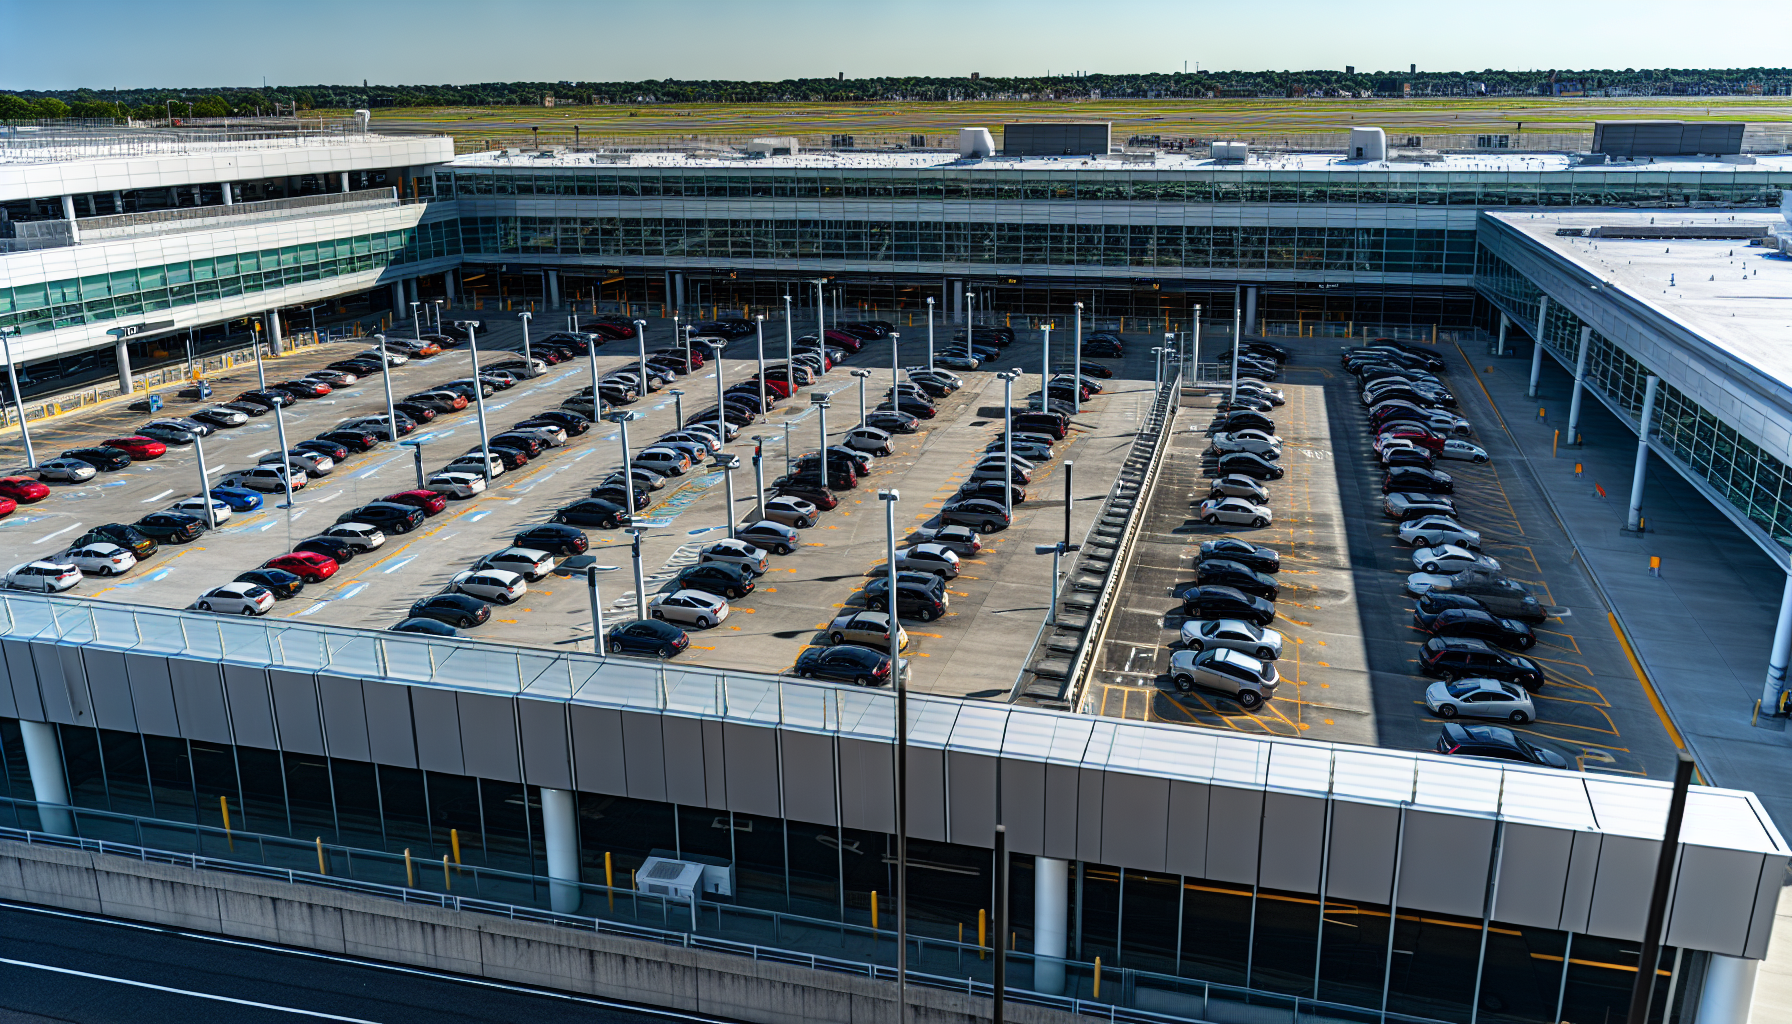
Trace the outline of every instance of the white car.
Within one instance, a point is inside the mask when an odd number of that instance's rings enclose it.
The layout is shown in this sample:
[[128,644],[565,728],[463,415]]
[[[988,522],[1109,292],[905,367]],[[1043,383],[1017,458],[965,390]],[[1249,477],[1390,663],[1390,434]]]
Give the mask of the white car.
[[372,551],[384,545],[387,538],[383,531],[376,526],[355,522],[337,523],[317,536],[341,541],[358,552]]
[[889,433],[878,428],[867,426],[860,426],[852,429],[847,432],[842,442],[845,446],[855,450],[868,452],[874,455],[888,455],[893,453],[893,442]]
[[485,482],[483,476],[476,471],[444,470],[429,476],[425,488],[454,498],[469,498],[485,491]]
[[[279,463],[272,463],[229,474],[217,482],[222,486],[241,487],[268,493],[283,491],[286,486],[288,467]],[[308,481],[307,474],[293,469],[291,473],[291,484],[294,490],[303,488]]]
[[1211,447],[1220,454],[1234,452],[1248,452],[1270,459],[1279,458],[1283,444],[1279,437],[1256,429],[1246,429],[1232,432],[1218,432],[1211,437]]
[[683,453],[671,448],[663,447],[649,447],[637,453],[631,463],[632,467],[643,468],[663,476],[679,476],[689,471],[691,467],[690,459]]
[[[206,498],[196,496],[176,502],[168,507],[167,511],[190,515],[206,522]],[[221,525],[231,519],[232,511],[227,502],[219,499],[209,499],[215,523]]]
[[1249,395],[1266,400],[1277,406],[1285,404],[1285,394],[1279,389],[1272,387],[1266,383],[1246,378],[1241,378],[1238,387],[1240,395]]
[[61,480],[77,483],[84,482],[96,476],[98,471],[92,464],[73,458],[57,458],[42,462],[37,467],[41,480]]
[[[393,440],[393,433],[387,423],[387,417],[381,416],[366,417],[350,420],[338,425],[337,429],[357,431],[368,433],[382,440]],[[399,416],[401,420],[406,419],[401,412]]]
[[1482,447],[1461,439],[1452,438],[1446,440],[1439,454],[1441,458],[1465,460],[1477,463],[1484,463],[1488,461],[1490,455]]
[[4,580],[6,586],[13,589],[49,592],[57,592],[67,590],[81,581],[83,577],[82,570],[74,564],[45,560],[40,560],[16,565],[6,573]]
[[1439,515],[1427,515],[1416,519],[1404,521],[1400,524],[1398,532],[1401,541],[1415,547],[1434,547],[1447,544],[1472,549],[1479,549],[1482,537],[1479,532],[1465,527],[1450,517]]
[[528,581],[538,580],[549,574],[558,565],[553,555],[541,550],[513,546],[481,557],[473,566],[474,570],[499,569],[518,574]]
[[[525,362],[520,355],[499,365],[498,369],[525,378],[531,378],[546,375],[549,371],[549,366],[545,361],[531,358]],[[492,368],[482,366],[481,373],[492,372]]]
[[1221,523],[1244,525],[1261,528],[1273,522],[1273,514],[1268,506],[1256,504],[1246,499],[1238,497],[1225,497],[1202,502],[1200,516],[1209,525]]
[[1214,648],[1231,649],[1267,662],[1278,660],[1283,647],[1284,636],[1276,630],[1235,619],[1194,619],[1184,622],[1181,628],[1181,641],[1187,649],[1198,651]]
[[715,542],[702,549],[699,554],[699,562],[724,562],[741,566],[755,576],[764,574],[769,567],[769,560],[766,552],[749,543],[734,539]]
[[255,616],[267,614],[277,600],[270,589],[257,584],[238,581],[230,583],[207,591],[201,594],[192,607],[201,611],[211,611]]
[[896,568],[900,571],[920,571],[932,573],[948,581],[958,576],[960,567],[958,555],[939,543],[923,543],[897,550],[895,558]]
[[1492,557],[1474,552],[1464,547],[1452,544],[1444,544],[1436,547],[1420,547],[1415,549],[1412,556],[1413,565],[1422,572],[1429,574],[1451,574],[1473,568],[1479,568],[1497,572],[1500,568],[1500,563]]
[[[390,345],[385,348],[384,360],[386,365],[390,367],[403,365],[409,361],[409,357]],[[348,358],[357,359],[368,359],[376,363],[381,361],[381,350],[377,347],[356,354]]]
[[1439,717],[1448,719],[1460,716],[1504,719],[1514,724],[1522,724],[1536,720],[1535,707],[1529,694],[1520,685],[1487,678],[1464,678],[1452,682],[1438,681],[1430,684],[1425,691],[1425,702],[1428,709]]
[[978,554],[982,549],[982,544],[979,536],[971,527],[959,525],[945,525],[937,527],[919,527],[909,536],[918,543],[931,543],[942,546],[962,556],[970,556]]
[[503,569],[488,568],[462,571],[450,579],[449,591],[465,593],[501,605],[511,604],[525,594],[528,589],[527,583],[519,573]]
[[702,628],[709,628],[718,624],[727,618],[730,610],[726,600],[718,596],[701,591],[687,589],[656,595],[649,604],[649,615],[654,618]]
[[[300,449],[288,449],[284,461],[296,469],[304,471],[307,476],[323,476],[332,471],[336,462],[329,456]],[[283,461],[280,452],[272,452],[258,458],[258,464],[278,464]]]
[[[478,453],[470,453],[458,457],[447,464],[444,471],[464,471],[481,478],[483,483],[483,475],[480,470],[482,459]],[[490,469],[490,475],[495,478],[505,471],[502,459],[496,455],[490,455],[486,462]]]
[[137,559],[133,552],[118,545],[106,542],[94,542],[65,552],[59,557],[64,561],[77,567],[85,574],[104,576],[116,576],[128,571],[137,564]]
[[766,518],[800,529],[812,528],[819,519],[819,511],[816,506],[802,499],[791,496],[778,496],[767,499],[762,515]]

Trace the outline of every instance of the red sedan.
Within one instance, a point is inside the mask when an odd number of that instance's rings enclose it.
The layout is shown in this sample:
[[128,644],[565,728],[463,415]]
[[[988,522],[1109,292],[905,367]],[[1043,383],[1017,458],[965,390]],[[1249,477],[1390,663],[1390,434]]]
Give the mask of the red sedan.
[[0,496],[21,504],[30,504],[49,496],[50,488],[31,477],[13,476],[0,479]]
[[17,509],[18,503],[8,498],[0,498],[0,518],[3,518]]
[[158,458],[165,454],[167,449],[164,443],[142,436],[131,436],[111,439],[102,442],[103,446],[121,450],[130,455],[133,461],[145,461]]
[[280,569],[301,577],[307,583],[317,583],[334,575],[338,569],[338,563],[329,557],[311,552],[294,552],[268,560],[261,568]]
[[432,516],[444,510],[447,506],[447,500],[444,495],[434,491],[417,489],[412,489],[391,494],[380,500],[422,508],[427,516]]
[[330,385],[317,380],[294,380],[270,385],[271,389],[283,391],[301,398],[314,398],[321,397],[331,394],[333,390]]
[[1379,450],[1379,441],[1392,438],[1406,440],[1435,454],[1442,451],[1446,438],[1422,426],[1403,424],[1385,429],[1378,436],[1377,450]]
[[768,375],[765,381],[766,392],[779,398],[789,398],[795,389],[788,380],[775,378]]

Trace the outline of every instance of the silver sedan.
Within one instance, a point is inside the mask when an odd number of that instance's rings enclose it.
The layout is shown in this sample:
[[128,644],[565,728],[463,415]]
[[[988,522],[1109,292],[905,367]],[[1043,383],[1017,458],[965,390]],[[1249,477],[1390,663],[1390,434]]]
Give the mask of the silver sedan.
[[90,464],[74,458],[56,458],[40,463],[38,469],[40,477],[45,480],[62,480],[75,483],[84,482],[93,478],[98,472],[97,468]]
[[1182,623],[1181,639],[1186,649],[1194,651],[1222,648],[1232,650],[1255,657],[1261,661],[1272,662],[1278,659],[1283,647],[1284,637],[1280,632],[1236,619],[1194,619]]
[[1224,648],[1204,651],[1180,650],[1172,655],[1170,670],[1171,681],[1178,690],[1186,692],[1197,687],[1219,691],[1230,696],[1247,710],[1254,709],[1273,696],[1279,677],[1274,665],[1236,651]]
[[707,592],[686,589],[658,595],[650,602],[649,613],[653,618],[705,628],[713,627],[726,619],[729,613],[729,606],[725,600]]
[[1442,718],[1449,719],[1459,716],[1505,719],[1517,725],[1536,720],[1535,706],[1528,693],[1518,685],[1488,678],[1465,678],[1451,682],[1439,681],[1431,683],[1426,689],[1425,702],[1428,709]]
[[1416,519],[1402,522],[1399,527],[1399,538],[1413,547],[1435,547],[1441,545],[1455,545],[1471,549],[1479,549],[1481,542],[1480,532],[1463,526],[1452,518],[1439,515],[1427,515]]
[[1476,568],[1498,571],[1501,565],[1496,559],[1453,544],[1445,544],[1435,547],[1420,547],[1413,550],[1412,561],[1414,567],[1425,573],[1440,574],[1452,574],[1469,569]]

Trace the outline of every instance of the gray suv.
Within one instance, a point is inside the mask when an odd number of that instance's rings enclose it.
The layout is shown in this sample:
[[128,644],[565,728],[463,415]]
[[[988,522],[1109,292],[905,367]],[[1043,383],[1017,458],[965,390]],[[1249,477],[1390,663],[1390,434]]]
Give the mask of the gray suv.
[[1170,670],[1171,681],[1179,691],[1187,692],[1198,686],[1231,696],[1245,710],[1255,709],[1274,696],[1279,677],[1273,662],[1266,662],[1234,650],[1223,648],[1214,648],[1200,651],[1180,650],[1172,655]]

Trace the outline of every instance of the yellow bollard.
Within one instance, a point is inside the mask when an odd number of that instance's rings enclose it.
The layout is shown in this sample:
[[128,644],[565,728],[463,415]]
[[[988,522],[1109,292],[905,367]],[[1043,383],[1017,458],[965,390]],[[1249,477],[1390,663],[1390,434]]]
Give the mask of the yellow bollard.
[[1093,998],[1099,1000],[1100,996],[1101,970],[1101,958],[1098,956],[1094,958],[1093,983]]
[[442,866],[444,877],[444,883],[445,891],[451,890],[451,881],[449,869],[449,859],[447,855],[442,856]]
[[224,829],[227,835],[227,840],[230,850],[234,851],[234,844],[231,835],[231,826],[227,799],[224,795],[220,795],[219,800],[223,822]]
[[324,851],[321,842],[321,836],[316,837],[316,847],[319,869],[319,873],[323,875],[328,874]]
[[404,853],[404,857],[407,876],[407,888],[415,888],[415,880],[411,852],[409,848],[405,848]]
[[459,838],[457,829],[451,829],[451,847],[454,864],[459,865],[462,863]]
[[1557,452],[1559,445],[1560,430],[1558,429],[1553,431],[1552,444],[1552,458],[1556,457]]
[[610,851],[605,851],[604,858],[604,874],[609,906],[610,911],[614,912],[613,871],[612,855]]
[[986,909],[980,908],[978,912],[977,941],[980,960],[984,958],[984,948],[986,947],[987,913]]
[[877,891],[872,891],[870,904],[871,906],[871,925],[874,931],[878,929],[878,895]]

